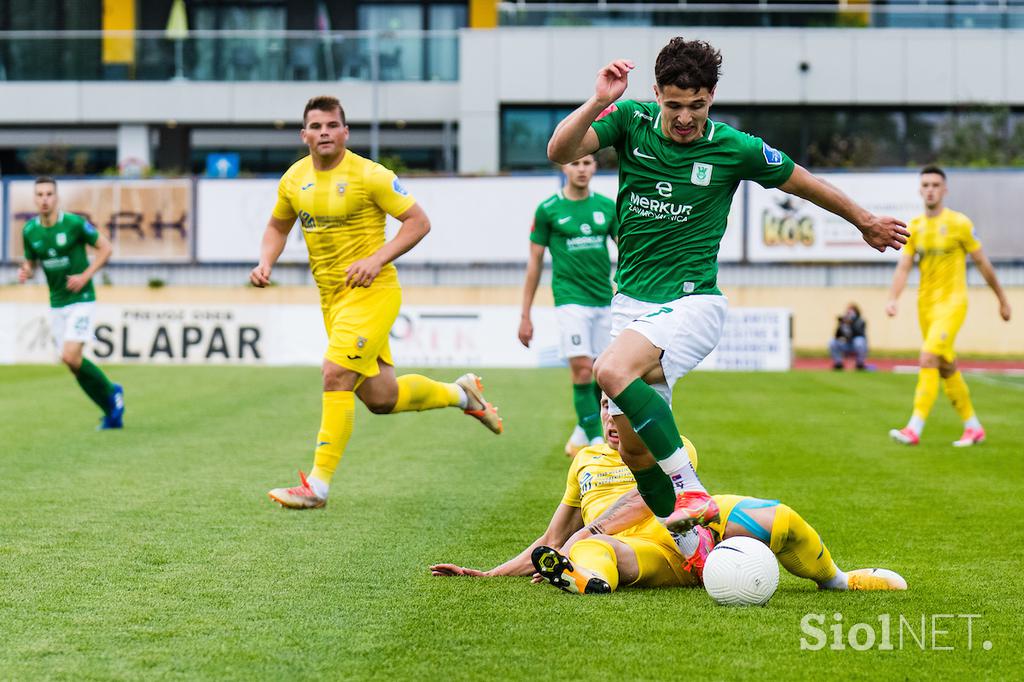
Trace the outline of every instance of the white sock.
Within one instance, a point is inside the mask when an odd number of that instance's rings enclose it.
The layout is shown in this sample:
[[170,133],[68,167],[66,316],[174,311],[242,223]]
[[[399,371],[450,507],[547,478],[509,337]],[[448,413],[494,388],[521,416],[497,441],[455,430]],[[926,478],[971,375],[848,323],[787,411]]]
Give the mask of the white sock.
[[836,568],[836,574],[829,580],[819,583],[819,588],[822,589],[845,591],[848,589],[848,578],[846,574],[837,567]]
[[459,400],[458,405],[461,409],[467,409],[468,405],[468,397],[464,389],[458,384],[454,384],[459,396]]
[[673,540],[683,556],[689,558],[697,551],[700,541],[700,536],[696,529],[694,528],[682,534],[672,533]]
[[982,426],[976,415],[972,415],[969,419],[964,422],[965,428],[982,429]]
[[707,492],[698,478],[690,460],[688,452],[685,447],[681,447],[666,459],[658,461],[659,466],[670,478],[677,494],[681,492],[696,491]]
[[316,495],[321,498],[326,498],[328,495],[330,484],[316,477],[308,476],[307,478],[307,482]]
[[588,444],[588,440],[585,432],[579,424],[577,424],[574,429],[570,437],[569,442],[573,445],[580,446]]
[[589,445],[593,446],[596,445],[600,445],[605,443],[603,436],[599,436],[594,438],[589,441]]
[[923,432],[923,429],[925,425],[925,420],[917,415],[913,415],[908,422],[907,427],[911,429],[919,435]]

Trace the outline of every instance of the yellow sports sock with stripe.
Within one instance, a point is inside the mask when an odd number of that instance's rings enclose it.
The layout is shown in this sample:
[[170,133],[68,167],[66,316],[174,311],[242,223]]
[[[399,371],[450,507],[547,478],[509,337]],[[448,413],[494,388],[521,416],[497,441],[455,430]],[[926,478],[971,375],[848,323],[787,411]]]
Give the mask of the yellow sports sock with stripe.
[[318,495],[326,496],[327,490],[353,430],[355,403],[355,395],[353,391],[325,391],[322,395],[322,419],[314,457],[314,465],[309,478],[310,484]]
[[799,577],[810,579],[820,584],[827,583],[836,577],[838,570],[829,552],[817,532],[796,512],[786,505],[781,504],[777,507],[772,528],[770,546],[779,561],[786,570]]
[[913,416],[923,421],[927,418],[937,397],[939,388],[939,368],[921,368],[919,371],[918,380],[915,392],[913,408]]
[[970,393],[967,385],[961,373],[958,371],[946,378],[944,385],[945,391],[955,409],[962,421],[966,422],[976,415],[970,397]]
[[619,584],[619,576],[617,566],[617,560],[614,548],[607,542],[592,538],[588,538],[575,543],[570,549],[569,558],[574,567],[580,567],[588,570],[607,582],[613,592]]
[[454,406],[459,406],[463,399],[463,394],[460,388],[454,383],[443,383],[418,374],[408,374],[397,377],[398,391],[398,397],[392,413],[429,410]]

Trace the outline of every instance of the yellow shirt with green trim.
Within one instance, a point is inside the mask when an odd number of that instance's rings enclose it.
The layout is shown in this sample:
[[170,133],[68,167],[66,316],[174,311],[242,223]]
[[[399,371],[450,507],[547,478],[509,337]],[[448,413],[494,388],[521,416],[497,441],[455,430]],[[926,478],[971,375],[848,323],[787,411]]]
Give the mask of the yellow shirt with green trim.
[[[291,166],[279,182],[278,199],[273,211],[274,218],[290,221],[298,218],[308,250],[311,272],[320,291],[322,305],[326,305],[344,290],[347,267],[354,262],[372,255],[384,245],[386,214],[396,217],[404,213],[416,203],[414,198],[404,189],[394,173],[377,163],[346,150],[339,164],[329,171],[317,171],[309,155]],[[384,265],[372,287],[400,288],[395,265]]]
[[917,256],[920,272],[918,303],[920,308],[929,308],[938,305],[967,305],[966,256],[982,247],[975,235],[972,221],[964,214],[945,208],[940,214],[932,218],[922,215],[912,219],[908,227],[911,233],[904,251],[911,256]]

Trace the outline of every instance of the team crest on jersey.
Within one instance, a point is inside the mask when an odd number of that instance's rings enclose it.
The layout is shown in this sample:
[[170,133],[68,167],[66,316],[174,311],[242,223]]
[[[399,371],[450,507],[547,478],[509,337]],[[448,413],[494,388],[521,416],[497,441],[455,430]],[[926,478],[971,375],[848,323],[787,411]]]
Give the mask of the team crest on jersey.
[[713,170],[713,165],[698,162],[693,164],[691,176],[691,183],[698,186],[707,186],[710,184]]
[[58,233],[56,236],[56,244],[59,246],[65,246],[67,242],[67,237],[65,233]]
[[593,220],[596,225],[601,226],[605,224],[606,220],[605,216],[602,212],[594,211],[593,214]]
[[362,349],[365,347],[367,340],[365,337],[357,336],[356,345],[357,349]]
[[344,195],[346,190],[347,184],[348,183],[337,183],[336,187],[339,195]]

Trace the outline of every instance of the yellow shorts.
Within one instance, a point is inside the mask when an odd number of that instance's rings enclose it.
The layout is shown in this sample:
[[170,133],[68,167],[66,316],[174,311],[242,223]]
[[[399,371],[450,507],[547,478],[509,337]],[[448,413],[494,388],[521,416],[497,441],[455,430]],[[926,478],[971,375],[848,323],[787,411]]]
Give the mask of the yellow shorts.
[[918,308],[919,322],[924,340],[922,350],[941,357],[951,363],[955,358],[954,341],[966,317],[967,305],[959,305],[948,305],[930,306],[926,308]]
[[401,302],[401,288],[378,288],[377,287],[348,289],[323,308],[324,321],[329,341],[325,359],[366,377],[379,375],[378,359],[386,364],[393,365],[389,343],[390,331],[399,313]]
[[682,568],[686,560],[678,550],[668,531],[661,528],[661,534],[656,531],[635,535],[617,534],[612,537],[627,545],[633,550],[637,558],[639,571],[637,580],[629,585],[640,587],[688,587],[700,584],[696,577]]

